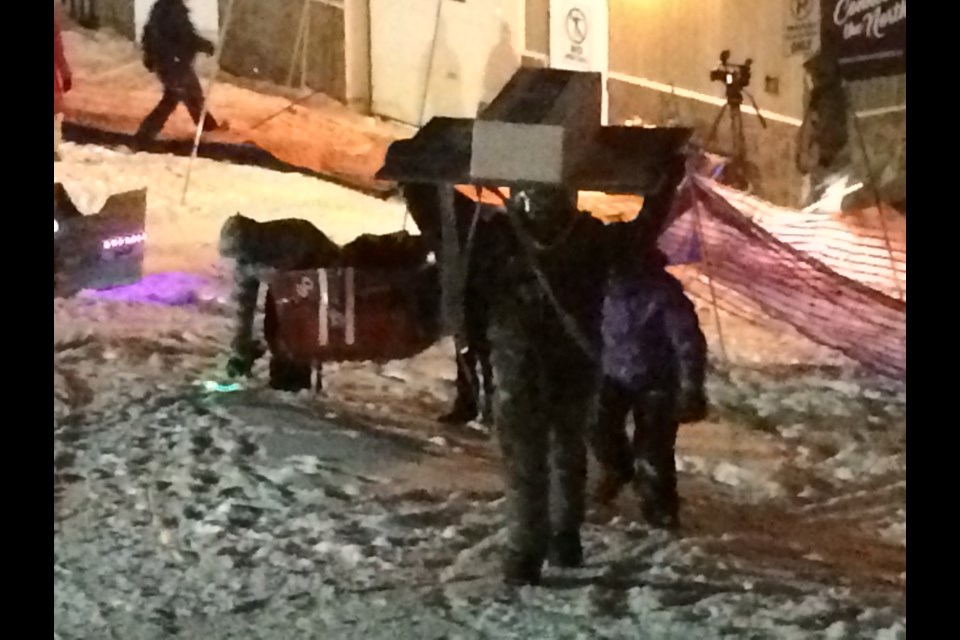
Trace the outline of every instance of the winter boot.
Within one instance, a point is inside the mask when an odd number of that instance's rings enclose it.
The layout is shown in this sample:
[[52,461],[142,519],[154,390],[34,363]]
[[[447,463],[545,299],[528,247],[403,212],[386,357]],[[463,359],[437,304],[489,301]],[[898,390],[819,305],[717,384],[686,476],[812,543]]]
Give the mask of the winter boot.
[[494,423],[494,416],[492,394],[485,394],[483,399],[481,412],[480,413],[480,423],[488,427],[492,426]]
[[582,566],[584,561],[581,540],[579,532],[562,532],[554,535],[551,544],[549,560],[551,565],[564,568],[576,568]]
[[652,527],[671,531],[677,531],[680,527],[678,508],[676,504],[672,505],[654,502],[644,502],[641,507],[641,511],[644,518]]
[[635,481],[635,489],[641,501],[641,512],[645,520],[653,527],[673,531],[678,530],[680,525],[679,516],[679,497],[675,487],[664,486],[651,480],[638,477]]
[[202,126],[202,132],[208,133],[226,130],[225,124],[217,121],[213,116],[207,113]]
[[228,376],[232,378],[241,377],[250,377],[254,363],[267,352],[265,348],[259,341],[245,342],[234,346],[233,353],[228,361],[226,369]]
[[541,557],[508,550],[503,566],[504,583],[510,586],[522,586],[529,585],[536,586],[540,584],[543,561]]
[[273,356],[269,362],[270,387],[277,390],[295,392],[306,389],[312,389],[311,378],[312,369],[310,365],[304,365]]
[[478,413],[476,404],[468,401],[463,401],[458,398],[455,402],[452,410],[438,418],[439,423],[453,425],[464,425],[475,419]]
[[608,470],[603,471],[599,482],[594,490],[593,497],[595,502],[603,506],[608,505],[614,501],[619,495],[624,487],[630,483],[634,475],[632,469],[628,471],[615,472]]

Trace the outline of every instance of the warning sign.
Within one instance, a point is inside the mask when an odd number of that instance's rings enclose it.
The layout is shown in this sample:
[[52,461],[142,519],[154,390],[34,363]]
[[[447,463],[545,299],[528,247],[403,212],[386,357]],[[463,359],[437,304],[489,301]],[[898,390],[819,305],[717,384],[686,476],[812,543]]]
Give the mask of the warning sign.
[[785,13],[784,43],[785,49],[784,54],[788,57],[798,55],[810,56],[819,48],[820,32],[820,0],[783,0],[786,6]]

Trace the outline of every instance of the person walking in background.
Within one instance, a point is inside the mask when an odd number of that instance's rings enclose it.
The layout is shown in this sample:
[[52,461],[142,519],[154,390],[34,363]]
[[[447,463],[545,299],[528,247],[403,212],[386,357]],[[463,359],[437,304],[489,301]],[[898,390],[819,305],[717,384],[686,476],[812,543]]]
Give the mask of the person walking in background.
[[[184,104],[195,123],[199,124],[204,102],[203,92],[194,67],[194,61],[198,53],[205,53],[212,56],[215,50],[213,43],[199,35],[190,19],[189,10],[182,0],[156,0],[142,34],[143,62],[145,67],[156,75],[163,85],[163,95],[155,108],[143,121],[136,134],[137,141],[144,142],[152,140],[159,134],[167,120],[180,103]],[[213,131],[222,128],[211,114],[207,113],[203,125],[203,131]]]
[[59,146],[62,135],[62,127],[64,107],[64,94],[70,91],[72,87],[72,72],[65,56],[61,33],[61,20],[59,3],[55,1],[54,6],[54,161],[60,161]]

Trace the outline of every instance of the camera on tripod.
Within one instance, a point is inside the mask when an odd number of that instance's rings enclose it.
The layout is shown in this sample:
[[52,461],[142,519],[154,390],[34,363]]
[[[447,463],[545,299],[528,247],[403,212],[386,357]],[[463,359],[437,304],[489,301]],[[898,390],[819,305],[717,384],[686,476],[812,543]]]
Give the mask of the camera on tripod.
[[748,189],[752,179],[750,173],[756,174],[755,167],[746,161],[746,144],[744,135],[741,108],[745,94],[749,98],[755,113],[762,127],[766,129],[766,123],[753,97],[746,89],[751,79],[752,59],[747,58],[742,65],[729,62],[730,54],[729,50],[723,50],[720,55],[720,64],[709,73],[710,80],[723,83],[725,87],[726,100],[716,117],[707,136],[705,147],[709,148],[716,139],[719,125],[725,113],[729,116],[733,146],[730,163],[723,169],[721,182],[739,189]]
[[728,100],[742,103],[742,90],[750,84],[752,59],[747,58],[743,64],[734,64],[729,62],[730,50],[723,50],[720,55],[720,65],[715,69],[710,71],[710,80],[723,83],[726,88]]

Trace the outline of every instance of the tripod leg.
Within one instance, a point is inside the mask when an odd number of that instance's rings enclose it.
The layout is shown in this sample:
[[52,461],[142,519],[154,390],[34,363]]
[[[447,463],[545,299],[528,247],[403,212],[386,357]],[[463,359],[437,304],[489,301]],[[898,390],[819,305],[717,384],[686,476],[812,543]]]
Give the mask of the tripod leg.
[[733,155],[735,160],[738,164],[742,164],[745,159],[746,152],[745,147],[745,140],[743,132],[742,113],[738,107],[731,109],[731,128],[733,147]]
[[719,126],[720,123],[726,111],[728,105],[724,104],[712,124],[703,148],[708,150],[714,141],[715,142]]
[[733,157],[731,163],[729,184],[735,188],[744,190],[748,188],[746,160],[746,144],[743,130],[742,113],[738,106],[731,106],[731,133],[733,141]]

